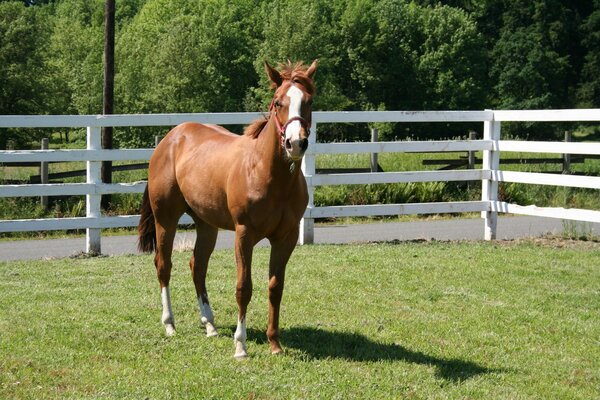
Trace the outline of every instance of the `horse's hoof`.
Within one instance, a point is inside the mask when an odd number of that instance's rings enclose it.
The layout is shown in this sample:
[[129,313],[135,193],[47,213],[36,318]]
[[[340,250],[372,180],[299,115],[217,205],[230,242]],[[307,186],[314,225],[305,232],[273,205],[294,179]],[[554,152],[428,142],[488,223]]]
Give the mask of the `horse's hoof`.
[[167,324],[165,325],[166,335],[170,337],[175,335],[176,332],[174,326],[170,324]]
[[275,339],[270,339],[269,342],[270,342],[271,354],[275,355],[282,354],[284,351],[279,342],[279,340]]
[[243,360],[247,358],[248,356],[246,349],[244,344],[240,342],[236,342],[236,351],[234,355],[234,358],[238,360]]
[[206,335],[207,337],[211,337],[218,336],[218,332],[214,326],[210,323],[208,323],[204,326],[206,326]]
[[272,349],[271,352],[272,355],[282,355],[284,354],[284,350],[280,348],[278,349]]

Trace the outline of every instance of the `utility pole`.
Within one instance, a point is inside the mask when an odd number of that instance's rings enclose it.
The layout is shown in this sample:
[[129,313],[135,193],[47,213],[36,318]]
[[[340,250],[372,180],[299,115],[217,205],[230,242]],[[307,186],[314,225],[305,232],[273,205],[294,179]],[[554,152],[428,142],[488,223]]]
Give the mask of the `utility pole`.
[[[104,71],[103,94],[103,115],[113,114],[114,108],[114,58],[115,36],[115,0],[105,0],[105,17],[104,56],[103,63]],[[102,127],[102,149],[113,149],[113,127]],[[112,183],[112,161],[103,161],[101,175],[103,183]],[[111,200],[110,195],[102,195],[102,208],[107,209]]]

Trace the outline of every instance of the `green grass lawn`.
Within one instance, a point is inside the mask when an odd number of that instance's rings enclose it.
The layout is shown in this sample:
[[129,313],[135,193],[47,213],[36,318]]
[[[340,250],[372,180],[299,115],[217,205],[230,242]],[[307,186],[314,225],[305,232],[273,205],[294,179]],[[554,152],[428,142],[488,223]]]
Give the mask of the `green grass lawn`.
[[208,288],[221,336],[207,339],[200,326],[195,295],[187,265],[190,252],[176,253],[171,287],[173,306],[178,329],[176,337],[166,338],[160,320],[160,297],[151,255],[0,263],[0,398],[126,398],[139,399],[196,398],[235,399],[462,398],[485,399],[532,398],[597,399],[600,390],[600,247],[597,243],[544,240],[516,242],[425,242],[299,247],[290,260],[282,310],[282,342],[287,352],[282,356],[271,356],[264,332],[267,320],[266,293],[268,249],[256,249],[254,260],[254,296],[248,312],[249,359],[238,363],[233,357],[233,332],[236,324],[235,273],[232,251],[216,251],[208,275]]

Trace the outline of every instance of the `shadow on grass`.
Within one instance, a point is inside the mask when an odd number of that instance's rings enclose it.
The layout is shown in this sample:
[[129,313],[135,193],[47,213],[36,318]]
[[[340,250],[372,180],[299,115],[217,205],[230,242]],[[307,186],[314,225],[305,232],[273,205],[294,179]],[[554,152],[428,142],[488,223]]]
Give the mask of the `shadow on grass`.
[[[332,358],[361,362],[378,361],[403,361],[421,365],[432,366],[436,368],[436,376],[449,381],[457,382],[466,380],[477,376],[501,371],[494,369],[490,369],[473,362],[457,359],[446,359],[428,355],[422,352],[412,350],[397,344],[385,344],[376,342],[360,334],[331,331],[307,327],[294,327],[282,330],[282,343],[284,347],[300,350],[312,358],[317,360]],[[248,329],[248,340],[261,344],[266,343],[265,333],[257,330]]]

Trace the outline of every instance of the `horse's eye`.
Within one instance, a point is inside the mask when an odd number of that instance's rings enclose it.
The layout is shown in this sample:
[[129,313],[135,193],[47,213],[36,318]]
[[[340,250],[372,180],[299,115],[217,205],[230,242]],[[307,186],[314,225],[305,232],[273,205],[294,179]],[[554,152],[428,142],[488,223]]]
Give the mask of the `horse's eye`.
[[277,107],[281,107],[281,102],[278,100],[275,101],[275,106]]

